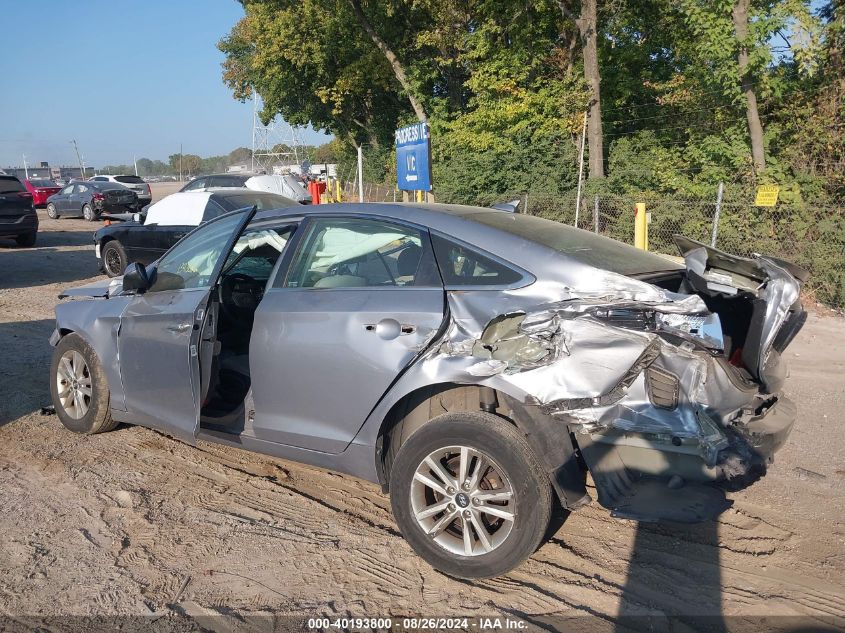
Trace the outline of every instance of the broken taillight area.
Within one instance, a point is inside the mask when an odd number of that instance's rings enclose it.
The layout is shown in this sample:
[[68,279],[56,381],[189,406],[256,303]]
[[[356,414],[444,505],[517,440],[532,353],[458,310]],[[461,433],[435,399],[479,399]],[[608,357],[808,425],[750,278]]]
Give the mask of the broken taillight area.
[[662,332],[681,337],[689,337],[710,350],[724,351],[724,335],[719,315],[714,313],[662,313],[652,309],[601,307],[589,311],[593,317],[609,325],[640,331]]

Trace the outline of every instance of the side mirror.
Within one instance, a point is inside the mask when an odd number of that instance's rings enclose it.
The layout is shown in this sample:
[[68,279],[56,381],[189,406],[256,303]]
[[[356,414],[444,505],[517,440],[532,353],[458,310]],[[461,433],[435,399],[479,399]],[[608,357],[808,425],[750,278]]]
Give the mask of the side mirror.
[[146,269],[144,265],[140,263],[130,263],[125,270],[123,277],[123,282],[122,286],[124,291],[133,291],[141,294],[147,291],[152,284]]
[[136,213],[133,213],[132,217],[135,222],[142,223],[141,218],[141,213]]

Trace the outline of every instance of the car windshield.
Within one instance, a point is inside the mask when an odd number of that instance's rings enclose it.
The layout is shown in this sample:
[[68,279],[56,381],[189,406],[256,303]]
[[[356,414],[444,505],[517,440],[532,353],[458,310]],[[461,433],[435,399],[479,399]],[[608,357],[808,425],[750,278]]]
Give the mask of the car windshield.
[[45,179],[37,179],[33,180],[29,180],[30,184],[34,187],[55,187],[57,186],[53,181]]
[[584,264],[624,275],[640,275],[684,268],[662,256],[642,250],[615,240],[553,221],[533,216],[501,212],[480,212],[466,216],[471,220],[518,236],[553,249]]
[[4,193],[25,192],[26,190],[23,184],[15,177],[0,177],[0,194]]
[[129,175],[123,175],[119,176],[115,176],[114,178],[117,182],[131,184],[140,184],[144,182],[143,179],[137,176]]

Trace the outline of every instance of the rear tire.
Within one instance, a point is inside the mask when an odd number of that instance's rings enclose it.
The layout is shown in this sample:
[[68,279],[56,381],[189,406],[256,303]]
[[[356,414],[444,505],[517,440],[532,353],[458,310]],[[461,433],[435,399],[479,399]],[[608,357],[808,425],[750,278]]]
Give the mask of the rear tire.
[[97,215],[89,204],[83,204],[82,210],[83,218],[88,221],[92,222],[97,219]]
[[55,206],[53,203],[48,203],[46,208],[47,216],[51,219],[56,219],[59,217]]
[[494,415],[480,412],[460,412],[441,415],[414,432],[400,448],[390,474],[390,492],[393,514],[404,537],[415,551],[433,567],[451,576],[468,579],[495,577],[511,571],[535,551],[545,535],[551,517],[552,495],[549,479],[524,437],[515,427]]
[[32,247],[36,244],[37,236],[37,231],[33,231],[33,232],[21,235],[16,236],[15,240],[18,246],[23,247]]
[[122,275],[128,264],[125,250],[118,240],[110,240],[103,246],[101,255],[103,268],[105,273],[108,277],[116,277]]
[[118,423],[111,418],[109,406],[109,390],[106,378],[99,359],[94,351],[83,338],[73,332],[60,340],[54,351],[50,373],[50,391],[56,413],[63,425],[71,431],[82,434],[93,434],[113,430]]

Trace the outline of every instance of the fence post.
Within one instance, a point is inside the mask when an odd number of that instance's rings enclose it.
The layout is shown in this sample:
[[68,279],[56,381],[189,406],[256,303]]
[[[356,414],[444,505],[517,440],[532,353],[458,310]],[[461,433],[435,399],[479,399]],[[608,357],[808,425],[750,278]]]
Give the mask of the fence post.
[[634,237],[635,247],[644,250],[648,250],[648,227],[646,209],[645,203],[635,203],[635,230]]
[[721,208],[723,196],[723,182],[720,181],[718,188],[716,205],[714,214],[711,238],[711,247],[716,247],[719,225]]
[[599,232],[599,197],[600,196],[596,195],[594,205],[594,231],[597,235]]
[[358,145],[357,152],[357,174],[359,194],[359,202],[364,203],[363,175],[363,160],[362,147]]

